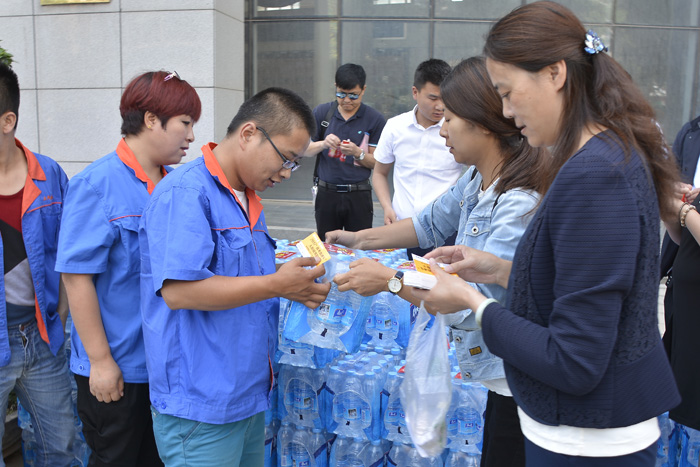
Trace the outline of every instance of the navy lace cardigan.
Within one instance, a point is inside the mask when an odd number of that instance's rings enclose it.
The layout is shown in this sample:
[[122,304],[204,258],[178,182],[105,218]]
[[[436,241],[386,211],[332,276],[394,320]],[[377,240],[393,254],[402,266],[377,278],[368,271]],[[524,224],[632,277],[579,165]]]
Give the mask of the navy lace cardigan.
[[628,426],[656,416],[674,407],[680,399],[660,338],[657,322],[659,251],[659,211],[653,186],[640,155],[633,151],[627,158],[609,131],[591,139],[562,167],[520,243],[513,261],[507,308],[497,303],[486,307],[482,321],[485,341],[491,351],[505,360],[507,378],[516,402],[530,417],[544,424],[599,428]]

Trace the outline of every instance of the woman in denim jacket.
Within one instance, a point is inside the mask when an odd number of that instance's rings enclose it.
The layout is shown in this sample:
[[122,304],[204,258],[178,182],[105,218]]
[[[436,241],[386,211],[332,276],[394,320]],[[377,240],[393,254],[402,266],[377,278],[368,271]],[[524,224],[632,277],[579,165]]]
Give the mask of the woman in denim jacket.
[[[453,187],[427,207],[416,217],[381,227],[358,232],[336,231],[327,233],[326,241],[362,249],[397,247],[440,247],[450,235],[457,232],[456,243],[488,252],[507,260],[511,260],[517,245],[539,202],[541,189],[537,182],[539,151],[530,147],[521,137],[513,121],[503,117],[499,97],[490,83],[483,59],[474,57],[463,61],[446,77],[441,86],[441,92],[446,108],[441,133],[457,162],[471,166]],[[524,446],[516,408],[505,379],[502,360],[489,352],[474,321],[471,309],[449,316],[463,379],[483,383],[489,390],[485,422],[482,465],[495,466],[524,465]],[[335,277],[341,291],[352,290],[366,296],[389,290],[388,281],[395,277],[396,271],[366,258],[350,264],[350,271]],[[496,284],[471,284],[485,295],[500,300],[505,299],[506,289]],[[418,303],[409,287],[403,287],[397,292],[394,286],[391,291],[412,302]]]

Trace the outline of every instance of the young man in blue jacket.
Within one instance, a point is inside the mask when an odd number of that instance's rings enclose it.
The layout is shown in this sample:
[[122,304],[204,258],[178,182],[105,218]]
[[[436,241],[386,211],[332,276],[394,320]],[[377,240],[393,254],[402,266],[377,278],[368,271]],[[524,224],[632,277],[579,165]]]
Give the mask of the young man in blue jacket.
[[[0,278],[0,407],[7,407],[9,393],[14,389],[21,404],[30,413],[36,439],[36,466],[69,466],[73,460],[72,445],[75,433],[71,396],[71,386],[64,348],[64,329],[68,308],[59,273],[55,272],[56,246],[67,177],[57,163],[48,157],[31,152],[15,136],[18,117],[20,94],[17,76],[8,64],[0,63],[0,255],[5,272]],[[0,424],[0,439],[4,433],[4,424]]]
[[308,145],[314,122],[310,109],[300,97],[282,88],[269,88],[257,94],[243,104],[229,126],[226,137],[219,144],[209,143],[202,147],[203,156],[175,170],[156,187],[142,217],[139,229],[141,260],[141,312],[155,437],[161,459],[167,465],[195,465],[260,466],[264,464],[264,411],[268,409],[273,379],[270,363],[276,349],[280,296],[316,308],[325,298],[331,285],[313,282],[325,272],[313,258],[297,258],[276,269],[274,253],[275,241],[269,236],[262,207],[255,191],[263,191],[290,177]]

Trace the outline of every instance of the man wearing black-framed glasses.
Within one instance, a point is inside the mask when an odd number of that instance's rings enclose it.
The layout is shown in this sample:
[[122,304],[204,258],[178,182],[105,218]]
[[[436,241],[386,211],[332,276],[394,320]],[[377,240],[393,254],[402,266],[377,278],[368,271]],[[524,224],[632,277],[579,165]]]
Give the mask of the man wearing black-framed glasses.
[[159,454],[166,465],[260,466],[264,464],[264,413],[269,407],[269,394],[272,378],[269,362],[274,355],[278,322],[280,296],[316,309],[326,297],[331,286],[313,281],[326,271],[314,258],[296,258],[275,269],[274,240],[269,236],[260,199],[255,195],[288,178],[308,146],[314,126],[312,111],[300,96],[282,88],[268,88],[244,102],[231,122],[225,138],[219,144],[209,143],[202,147],[203,156],[174,171],[157,186],[142,216],[139,232],[142,258],[141,282],[144,341],[148,365],[154,426]]
[[375,163],[373,153],[385,124],[385,118],[376,110],[362,102],[366,89],[366,73],[360,65],[344,63],[335,73],[335,101],[322,104],[314,109],[317,127],[316,135],[305,153],[307,157],[317,156],[314,178],[316,227],[319,235],[323,240],[327,231],[339,229],[356,231],[371,227],[373,218],[372,194],[370,181],[371,171]]

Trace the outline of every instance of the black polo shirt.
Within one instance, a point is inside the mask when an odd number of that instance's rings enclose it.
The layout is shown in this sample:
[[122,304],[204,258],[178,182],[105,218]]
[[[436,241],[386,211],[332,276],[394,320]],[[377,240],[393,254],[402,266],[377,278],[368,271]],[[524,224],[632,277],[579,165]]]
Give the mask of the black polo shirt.
[[[337,109],[331,119],[324,135],[334,134],[342,140],[349,140],[359,146],[362,141],[365,132],[369,132],[369,145],[376,147],[386,121],[383,115],[371,107],[363,103],[355,114],[346,122]],[[324,149],[322,153],[318,171],[319,177],[323,181],[334,184],[348,184],[361,182],[370,178],[371,170],[364,167],[355,166],[353,157],[347,157],[344,162],[337,158],[328,157],[328,149]],[[317,131],[313,138],[315,142],[321,130],[321,124],[333,102],[318,105],[313,111],[317,126]]]

